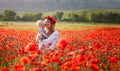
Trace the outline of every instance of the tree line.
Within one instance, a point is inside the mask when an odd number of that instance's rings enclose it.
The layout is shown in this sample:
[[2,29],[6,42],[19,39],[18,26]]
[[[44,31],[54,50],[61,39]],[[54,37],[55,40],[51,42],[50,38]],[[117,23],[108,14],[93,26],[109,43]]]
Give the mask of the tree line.
[[[65,22],[94,22],[98,23],[102,22],[103,23],[120,23],[120,13],[110,12],[103,13],[105,12],[98,12],[100,13],[93,12],[89,13],[89,11],[84,11],[82,12],[68,12],[70,13],[62,12],[57,12],[54,14],[52,15],[57,19],[55,20],[62,22],[60,21]],[[39,12],[41,13],[31,14],[33,13],[28,13],[21,15],[16,15],[18,14],[14,11],[12,10],[5,10],[4,12],[0,14],[0,21],[35,21],[41,19],[43,19],[43,13]]]
[[41,18],[43,14],[41,13],[34,14],[28,13],[21,15],[17,15],[17,13],[15,11],[11,10],[5,10],[4,12],[0,14],[0,20],[3,21],[35,21]]

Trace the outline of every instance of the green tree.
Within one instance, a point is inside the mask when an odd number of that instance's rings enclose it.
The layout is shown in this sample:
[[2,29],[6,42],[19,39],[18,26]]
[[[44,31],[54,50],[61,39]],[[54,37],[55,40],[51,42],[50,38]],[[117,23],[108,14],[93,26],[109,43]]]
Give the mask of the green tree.
[[15,11],[11,10],[5,10],[3,14],[3,18],[4,20],[13,21],[15,19],[16,13]]
[[34,15],[30,13],[31,14],[26,13],[28,14],[24,14],[21,19],[23,21],[33,21]]
[[16,21],[21,21],[21,18],[18,14],[15,18]]
[[3,15],[1,13],[0,15],[0,21],[4,20],[3,19]]
[[101,22],[101,19],[103,15],[100,13],[97,14],[93,12],[91,16],[91,21],[94,22]]
[[87,17],[87,13],[88,12],[84,11],[81,13],[80,20],[82,22],[88,22],[89,20]]
[[63,12],[57,12],[54,16],[58,21],[62,21],[62,18],[64,14]]
[[120,14],[109,12],[111,13],[108,13],[104,15],[105,19],[105,22],[110,23],[120,23]]
[[42,13],[38,13],[36,14],[35,14],[33,18],[34,18],[34,21],[41,19],[42,19],[43,14]]
[[68,17],[71,21],[72,22],[80,22],[80,16],[78,14],[72,13],[70,13],[69,12]]

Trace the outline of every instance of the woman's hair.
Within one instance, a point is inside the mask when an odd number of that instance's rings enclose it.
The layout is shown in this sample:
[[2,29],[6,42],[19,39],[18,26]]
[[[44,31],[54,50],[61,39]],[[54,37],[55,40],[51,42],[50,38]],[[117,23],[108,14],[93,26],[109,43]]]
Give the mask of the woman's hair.
[[52,24],[56,24],[56,22],[55,18],[54,18],[51,16],[46,16],[45,19],[48,19]]
[[48,29],[51,34],[54,30],[54,27],[56,23],[56,20],[51,16],[46,16],[45,19],[47,19],[51,22],[51,26],[50,29],[45,28],[47,29],[44,30],[48,31]]

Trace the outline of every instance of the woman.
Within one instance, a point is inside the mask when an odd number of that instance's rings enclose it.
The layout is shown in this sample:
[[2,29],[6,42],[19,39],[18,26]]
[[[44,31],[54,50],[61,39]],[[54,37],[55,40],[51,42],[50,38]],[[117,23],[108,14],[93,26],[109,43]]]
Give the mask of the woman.
[[[47,49],[45,50],[50,50],[54,49],[55,46],[57,42],[58,38],[58,31],[55,30],[55,28],[56,20],[52,17],[50,16],[46,16],[44,22],[45,26],[45,30],[47,34],[48,38],[47,38],[43,40],[39,41],[39,49],[41,49],[41,47]],[[41,37],[42,39],[42,34]],[[45,46],[42,46],[43,45]],[[46,48],[47,47],[49,48]]]

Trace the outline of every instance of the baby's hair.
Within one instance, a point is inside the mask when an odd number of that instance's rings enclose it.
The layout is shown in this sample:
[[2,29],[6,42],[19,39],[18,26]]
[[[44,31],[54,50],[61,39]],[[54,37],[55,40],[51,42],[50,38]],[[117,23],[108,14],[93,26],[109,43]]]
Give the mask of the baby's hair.
[[38,27],[40,23],[44,21],[41,20],[38,20],[36,23],[36,24]]

